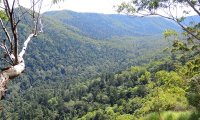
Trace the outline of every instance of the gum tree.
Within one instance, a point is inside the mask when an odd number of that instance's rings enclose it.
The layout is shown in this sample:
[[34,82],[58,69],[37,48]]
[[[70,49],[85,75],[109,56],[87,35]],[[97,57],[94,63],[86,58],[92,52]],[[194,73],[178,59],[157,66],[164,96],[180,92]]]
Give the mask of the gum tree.
[[[31,6],[29,8],[25,9],[21,6],[20,2],[23,2],[19,0],[0,0],[0,25],[2,32],[1,30],[2,35],[0,41],[0,52],[4,54],[1,57],[1,64],[5,64],[3,68],[1,68],[0,75],[0,99],[4,98],[5,92],[7,89],[7,85],[9,81],[13,79],[22,74],[25,69],[25,63],[24,56],[28,47],[29,42],[31,42],[32,38],[36,37],[41,33],[43,32],[43,27],[40,12],[42,5],[43,0],[30,0],[30,2]],[[26,16],[27,18],[27,13],[29,17],[30,15],[29,22],[24,24],[29,24],[29,29],[32,31],[29,33],[26,31],[18,31],[19,28],[20,30],[20,23],[24,23]],[[27,34],[24,36],[27,36],[25,40],[24,39],[23,41],[19,35],[23,33]],[[58,2],[61,0],[52,0],[53,4]]]

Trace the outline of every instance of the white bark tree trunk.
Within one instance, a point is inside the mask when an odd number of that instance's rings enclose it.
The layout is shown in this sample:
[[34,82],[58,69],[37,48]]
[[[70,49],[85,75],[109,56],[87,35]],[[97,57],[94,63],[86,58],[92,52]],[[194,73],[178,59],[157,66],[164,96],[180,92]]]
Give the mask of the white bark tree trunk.
[[24,45],[21,51],[18,56],[19,63],[13,66],[11,66],[7,68],[2,69],[2,72],[0,72],[0,99],[4,98],[6,90],[7,90],[7,86],[8,82],[18,76],[24,71],[25,67],[25,63],[23,57],[24,53],[25,54],[28,44],[30,41],[33,36],[34,38],[34,34],[30,34],[24,43]]
[[18,76],[24,71],[25,67],[24,61],[22,61],[22,62],[14,66],[12,66],[9,68],[5,69],[1,72],[0,73],[0,99],[2,99],[4,97],[5,93],[5,92],[7,89],[7,85],[10,80]]
[[[6,60],[6,56],[5,59],[5,61],[12,65],[8,66],[10,67],[4,68],[0,71],[0,99],[1,99],[5,96],[5,92],[7,89],[7,85],[9,82],[11,80],[20,75],[24,71],[25,67],[25,63],[23,57],[26,52],[26,51],[28,44],[31,40],[31,38],[35,37],[38,34],[42,32],[43,32],[43,27],[40,14],[40,11],[42,7],[42,2],[43,0],[38,0],[37,2],[33,0],[32,7],[30,8],[33,8],[32,14],[31,14],[34,25],[33,27],[32,25],[33,33],[29,34],[28,38],[25,41],[23,45],[23,47],[20,53],[18,53],[19,43],[18,45],[19,39],[17,30],[18,26],[17,28],[18,23],[21,21],[20,19],[28,10],[24,13],[24,12],[21,13],[23,14],[19,16],[19,19],[16,19],[14,9],[15,11],[15,5],[19,4],[18,5],[18,7],[20,7],[19,3],[17,1],[13,0],[13,2],[12,3],[8,2],[10,0],[3,0],[3,7],[0,6],[3,10],[4,8],[5,13],[9,20],[8,20],[10,24],[11,36],[10,34],[3,22],[3,21],[0,17],[0,24],[6,36],[9,43],[7,48],[6,38],[1,44],[0,42],[0,47],[3,49],[6,54],[5,55],[9,56],[9,61]],[[35,9],[36,5],[38,8],[38,13],[36,13]]]

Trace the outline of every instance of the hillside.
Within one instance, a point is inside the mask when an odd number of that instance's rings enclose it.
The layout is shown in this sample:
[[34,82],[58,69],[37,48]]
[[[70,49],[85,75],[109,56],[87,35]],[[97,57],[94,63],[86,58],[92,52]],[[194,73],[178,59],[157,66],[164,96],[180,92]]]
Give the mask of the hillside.
[[44,13],[45,16],[49,16],[53,18],[58,20],[63,23],[74,27],[78,29],[79,34],[82,34],[88,37],[96,39],[109,39],[115,36],[119,37],[128,36],[136,37],[140,36],[144,36],[161,35],[164,30],[169,29],[173,29],[180,30],[179,26],[172,22],[160,17],[138,17],[123,15],[108,15],[104,14],[88,13],[75,13],[77,12],[62,10],[64,11],[53,11]]
[[[27,56],[27,71],[33,81],[42,80],[51,80],[64,79],[71,82],[72,79],[77,79],[73,82],[89,78],[94,76],[99,75],[103,72],[112,72],[122,70],[132,65],[135,65],[147,63],[150,59],[150,58],[154,57],[156,53],[162,53],[162,50],[168,45],[166,41],[159,35],[143,36],[126,36],[122,37],[116,36],[112,36],[112,39],[101,41],[85,36],[79,32],[80,30],[74,26],[67,24],[63,24],[61,21],[51,17],[52,16],[47,16],[43,18],[45,28],[44,29],[44,33],[36,39],[31,42],[29,50]],[[27,25],[23,25],[25,30],[27,29]],[[100,26],[105,27],[104,24]],[[43,76],[41,79],[41,75]]]
[[196,16],[189,16],[185,18],[182,22],[184,25],[193,25],[199,23],[200,19],[199,16],[195,15]]
[[[74,13],[74,17],[77,14],[77,21],[73,20],[76,23],[66,23],[59,19],[59,17],[54,16],[49,13],[45,13],[43,17],[44,27],[44,34],[43,34],[32,40],[29,47],[25,58],[27,67],[25,73],[17,79],[11,82],[8,89],[6,98],[3,102],[3,105],[8,107],[2,113],[1,117],[7,117],[11,119],[39,119],[43,118],[48,119],[61,119],[65,116],[68,119],[72,118],[76,119],[77,115],[82,116],[87,112],[82,113],[78,110],[74,111],[74,105],[77,109],[82,108],[81,101],[86,96],[80,96],[82,91],[85,86],[80,87],[79,83],[88,83],[89,86],[92,78],[96,79],[103,74],[116,72],[124,70],[132,66],[143,65],[151,61],[160,59],[164,56],[168,56],[168,53],[163,53],[163,49],[168,46],[169,46],[168,41],[164,40],[162,36],[157,34],[157,31],[161,33],[164,29],[151,22],[150,26],[144,24],[148,24],[149,19],[155,19],[153,18],[145,18],[143,29],[141,29],[139,24],[131,21],[129,17],[125,18],[121,15],[111,15],[91,14],[87,14],[90,19],[83,18],[79,19],[78,18],[85,14],[78,13]],[[23,39],[23,32],[29,30],[26,23],[22,23],[19,30],[22,34],[19,36]],[[69,102],[72,100],[77,101],[75,99],[80,100],[77,104]],[[100,18],[92,15],[102,16],[104,20]],[[112,21],[105,19],[106,15],[110,20],[112,17]],[[91,92],[95,87],[96,86],[91,86]],[[169,24],[165,19],[162,19],[163,23],[167,22]],[[106,24],[96,24],[99,22],[101,22]],[[116,103],[115,100],[112,105]],[[100,31],[103,32],[101,35]],[[87,108],[89,113],[89,108]]]

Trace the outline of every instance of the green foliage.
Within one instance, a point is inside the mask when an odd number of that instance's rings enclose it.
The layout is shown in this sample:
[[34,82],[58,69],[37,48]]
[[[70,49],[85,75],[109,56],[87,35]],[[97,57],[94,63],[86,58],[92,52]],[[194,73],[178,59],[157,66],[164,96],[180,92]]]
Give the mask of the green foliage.
[[[190,120],[191,118],[189,117],[191,117],[193,113],[189,111],[181,112],[167,111],[166,112],[162,112],[161,115],[163,120]],[[160,120],[159,115],[158,113],[151,113],[142,118],[139,119],[143,120]]]
[[148,9],[151,9],[149,10],[153,9],[157,9],[159,6],[159,0],[151,0],[149,3]]
[[[186,68],[183,66],[177,66],[176,70],[167,71],[166,67],[163,67],[167,61],[163,61],[153,62],[148,65],[131,67],[125,71],[123,71],[113,74],[103,74],[96,78],[67,85],[61,80],[59,82],[55,81],[50,84],[46,82],[42,86],[41,84],[24,93],[21,99],[24,99],[24,101],[30,101],[30,103],[24,102],[16,105],[16,111],[21,110],[20,115],[27,117],[30,113],[24,113],[28,105],[31,103],[36,106],[37,109],[32,109],[33,114],[34,116],[30,118],[40,117],[40,115],[45,116],[51,114],[50,119],[56,118],[59,119],[75,119],[86,120],[95,119],[102,120],[100,119],[111,120],[109,119],[115,120],[122,119],[132,120],[142,118],[151,112],[155,112],[155,114],[144,119],[156,119],[160,117],[156,114],[160,112],[162,117],[168,119],[176,119],[175,113],[171,113],[167,115],[163,114],[163,111],[181,111],[188,110],[188,102],[186,97],[186,88],[188,88],[188,84],[185,84],[184,77],[188,74],[179,74],[178,69]],[[11,115],[20,117],[22,116],[16,115],[12,111],[6,112],[6,116],[10,114]],[[189,114],[183,115],[179,115],[181,119],[188,118]],[[21,109],[17,106],[24,106],[24,109]],[[40,110],[40,114],[39,114],[34,110]],[[192,99],[190,100],[198,102],[198,100]],[[9,105],[9,101],[6,103]],[[51,87],[49,85],[53,84]],[[12,99],[17,99],[13,97]],[[14,93],[11,94],[14,96]],[[54,87],[52,90],[52,86]]]
[[175,72],[160,71],[156,73],[155,76],[155,77],[157,81],[156,81],[159,86],[175,86],[182,87],[183,85],[183,79]]
[[[74,21],[75,23],[67,24],[63,21],[54,19],[49,16],[45,16],[44,21],[47,26],[45,29],[46,33],[40,36],[31,43],[30,52],[27,56],[27,69],[25,74],[19,79],[12,81],[11,85],[8,89],[8,95],[3,104],[7,109],[1,112],[1,118],[6,117],[9,119],[57,119],[104,120],[133,120],[142,118],[147,119],[160,119],[161,116],[167,119],[187,119],[191,114],[185,110],[190,110],[186,96],[188,95],[189,104],[198,107],[199,95],[199,90],[198,77],[193,77],[199,75],[199,53],[194,51],[190,55],[186,54],[186,59],[182,62],[178,53],[174,56],[168,56],[168,54],[155,55],[161,51],[167,44],[165,41],[152,37],[125,37],[117,36],[102,40],[101,33],[93,35],[101,39],[95,39],[86,35],[90,32],[88,26],[76,27],[80,25],[78,21]],[[177,34],[173,31],[165,31],[165,37],[176,36]],[[23,22],[19,31],[26,31],[28,27]],[[160,7],[156,1],[152,1],[152,8]],[[177,42],[175,47],[185,46],[184,44]],[[173,111],[186,111],[179,114]],[[105,26],[98,28],[101,32]],[[173,112],[163,112],[169,110]],[[83,31],[87,34],[81,34]],[[189,78],[191,81],[189,85]],[[117,31],[115,35],[119,33]],[[92,23],[96,24],[97,22]]]
[[195,75],[195,76],[191,78],[190,85],[190,87],[188,91],[188,99],[190,104],[197,108],[198,111],[200,111],[200,105],[199,107],[200,103],[200,75],[198,74],[199,75]]
[[1,10],[0,11],[0,18],[3,20],[7,21],[8,19],[7,15],[6,15],[5,11]]
[[185,19],[185,17],[181,16],[183,17],[178,18],[177,21],[179,22],[183,22]]
[[171,37],[175,37],[177,40],[178,35],[177,31],[169,29],[167,31],[166,29],[163,33],[163,37],[164,35],[165,39]]
[[124,115],[117,116],[116,119],[117,120],[137,120],[133,115],[127,114],[122,114]]
[[[124,2],[122,3],[121,3],[120,7],[119,5],[117,11],[120,13],[122,11],[126,13],[134,13],[136,11],[134,7],[132,6],[130,6],[132,5],[125,2]],[[127,7],[126,11],[123,11],[125,7],[126,9]]]
[[[71,11],[63,10],[65,11],[53,11],[44,13],[44,15],[52,18],[58,20],[61,24],[66,24],[72,28],[78,33],[79,33],[84,36],[103,41],[109,41],[113,39],[115,41],[120,41],[120,40],[125,42],[129,40],[129,43],[133,43],[136,40],[141,39],[139,38],[143,36],[148,37],[147,41],[151,37],[152,37],[154,41],[155,38],[163,37],[161,35],[164,30],[168,29],[172,29],[180,31],[181,30],[179,26],[172,22],[160,17],[142,17],[144,18],[136,17],[132,17],[124,15],[110,15],[91,13],[88,14],[78,13]],[[127,39],[131,37],[136,38],[134,41],[132,39]],[[117,45],[125,44],[122,42],[118,44]],[[128,11],[132,11],[130,7]],[[112,41],[112,43],[116,43],[114,42]],[[138,43],[134,43],[135,45]],[[140,23],[140,25],[137,24]],[[133,48],[129,49],[130,50]]]
[[[192,51],[199,49],[200,32],[199,17],[200,13],[198,9],[200,8],[198,4],[200,3],[196,0],[192,1],[188,1],[178,0],[171,1],[155,0],[133,0],[135,1],[124,2],[120,5],[118,7],[118,12],[127,12],[128,14],[135,15],[149,16],[149,15],[153,16],[155,15],[160,16],[176,23],[181,27],[183,31],[184,37],[180,37],[181,39],[180,41],[177,34],[180,33],[173,30],[167,30],[163,33],[165,38],[170,36],[172,38],[173,35],[174,44],[173,45],[175,49],[172,50],[175,51],[181,51],[186,52],[192,49]],[[198,20],[191,19],[189,20],[188,21],[187,16],[192,12],[188,9],[189,10],[183,10],[178,8],[179,5],[190,8],[191,9],[195,12],[196,12]],[[175,9],[180,12],[177,14],[176,12],[176,14],[172,13],[172,10],[176,10]],[[130,8],[135,10],[130,12],[128,11]],[[167,14],[162,14],[161,10],[162,10]],[[178,16],[178,14],[181,15],[182,16]],[[186,39],[186,41],[182,40]]]
[[48,99],[48,104],[56,106],[57,104],[58,106],[58,102],[56,97],[53,98],[52,97],[49,101]]

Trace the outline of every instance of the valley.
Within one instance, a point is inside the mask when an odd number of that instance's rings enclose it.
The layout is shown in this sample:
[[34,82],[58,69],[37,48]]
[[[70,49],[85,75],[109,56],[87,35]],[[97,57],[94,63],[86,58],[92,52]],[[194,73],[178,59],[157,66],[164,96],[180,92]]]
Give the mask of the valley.
[[[165,50],[173,45],[172,39],[167,39],[163,37],[163,32],[168,29],[173,29],[181,33],[181,28],[173,22],[160,17],[137,17],[122,15],[110,15],[91,13],[80,13],[65,10],[61,11],[55,11],[43,13],[44,33],[31,41],[28,53],[25,57],[27,66],[25,72],[15,80],[10,83],[6,97],[1,104],[6,107],[1,114],[1,119],[35,119],[78,120],[120,120],[124,119],[131,120],[141,118],[152,112],[169,111],[179,111],[184,112],[190,110],[186,96],[186,89],[189,84],[184,82],[185,78],[191,78],[199,73],[199,53],[195,51],[186,55],[184,59],[180,59],[181,54],[175,54]],[[24,22],[20,30],[25,30],[29,28]],[[192,69],[187,65],[190,63],[198,69]],[[162,98],[157,98],[158,94]],[[21,38],[25,37],[21,34]]]

